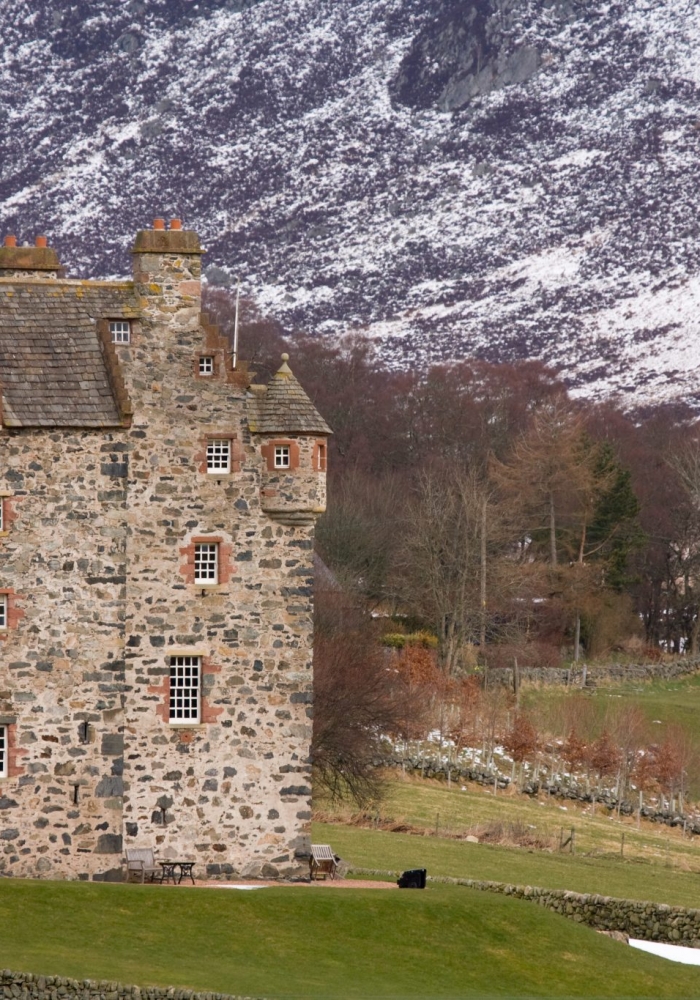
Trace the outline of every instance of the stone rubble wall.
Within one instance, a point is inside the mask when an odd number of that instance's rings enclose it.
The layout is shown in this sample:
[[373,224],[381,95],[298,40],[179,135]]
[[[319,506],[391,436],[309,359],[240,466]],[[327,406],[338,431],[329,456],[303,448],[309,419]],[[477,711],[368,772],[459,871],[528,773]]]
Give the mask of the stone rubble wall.
[[[520,886],[502,882],[456,878],[428,875],[427,880],[434,883],[451,884],[531,901],[544,908],[600,931],[622,933],[634,938],[700,948],[700,909],[691,909],[646,901],[629,900],[595,894],[581,894],[566,890],[549,889],[533,886]],[[402,873],[353,867],[350,871],[356,874],[397,877]]]
[[10,726],[11,775],[0,780],[0,874],[74,878],[102,877],[122,862],[122,743],[124,671],[123,607],[126,578],[125,559],[126,525],[125,432],[117,429],[105,432],[57,430],[51,433],[22,430],[2,439],[0,486],[5,494],[6,532],[0,541],[0,586],[12,588],[10,626],[0,639],[0,723]]
[[70,1000],[263,1000],[265,998],[224,994],[209,992],[196,992],[185,989],[131,986],[115,982],[86,980],[80,981],[59,977],[44,976],[3,970],[0,974],[0,995],[8,1000]]

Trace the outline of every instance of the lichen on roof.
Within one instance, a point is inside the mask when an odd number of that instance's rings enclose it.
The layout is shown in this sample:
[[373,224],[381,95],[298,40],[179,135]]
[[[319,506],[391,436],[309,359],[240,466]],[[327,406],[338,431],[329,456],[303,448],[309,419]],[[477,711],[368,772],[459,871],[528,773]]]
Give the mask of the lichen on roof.
[[314,434],[327,435],[333,432],[318,412],[287,363],[290,357],[283,353],[281,366],[266,387],[251,387],[253,391],[249,400],[249,427],[252,433],[263,434]]
[[97,428],[121,425],[123,416],[114,376],[97,328],[97,322],[111,318],[129,318],[139,314],[131,282],[99,283],[55,280],[33,281],[17,278],[0,281],[0,386],[3,424],[9,427],[54,427]]

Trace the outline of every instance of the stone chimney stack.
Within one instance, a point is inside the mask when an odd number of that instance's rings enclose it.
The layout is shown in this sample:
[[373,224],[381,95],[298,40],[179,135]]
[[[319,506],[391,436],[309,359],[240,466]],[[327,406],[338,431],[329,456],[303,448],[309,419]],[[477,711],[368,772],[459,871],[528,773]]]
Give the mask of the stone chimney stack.
[[163,298],[168,305],[179,308],[188,300],[197,300],[197,309],[201,291],[201,257],[203,252],[196,232],[182,229],[181,219],[172,219],[168,230],[164,219],[156,218],[151,229],[139,231],[132,251],[134,280],[141,294],[147,297],[155,295]]
[[180,219],[172,219],[168,229],[164,219],[156,218],[151,229],[138,231],[132,252],[135,289],[140,300],[143,334],[146,342],[154,335],[157,342],[151,344],[152,349],[167,348],[166,341],[170,341],[170,349],[177,348],[189,355],[201,338],[199,326],[201,306],[201,257],[203,252],[196,232],[183,229]]
[[17,246],[17,238],[13,235],[7,235],[4,240],[4,244],[0,248],[0,278],[11,278],[20,277],[24,280],[29,279],[43,280],[63,277],[65,273],[61,265],[56,251],[48,246],[47,236],[36,236],[35,245]]

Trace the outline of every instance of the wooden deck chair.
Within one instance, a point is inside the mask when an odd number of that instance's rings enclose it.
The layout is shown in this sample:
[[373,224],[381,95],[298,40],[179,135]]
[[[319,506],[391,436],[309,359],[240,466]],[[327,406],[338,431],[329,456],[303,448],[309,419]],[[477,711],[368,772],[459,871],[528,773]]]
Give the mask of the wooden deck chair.
[[332,879],[336,878],[337,868],[337,864],[335,856],[330,845],[311,845],[310,872],[310,876],[311,880],[323,878],[325,880],[328,875]]
[[133,880],[140,881],[143,885],[145,881],[153,882],[162,880],[162,869],[156,865],[153,848],[127,848],[125,852],[127,869],[127,882]]

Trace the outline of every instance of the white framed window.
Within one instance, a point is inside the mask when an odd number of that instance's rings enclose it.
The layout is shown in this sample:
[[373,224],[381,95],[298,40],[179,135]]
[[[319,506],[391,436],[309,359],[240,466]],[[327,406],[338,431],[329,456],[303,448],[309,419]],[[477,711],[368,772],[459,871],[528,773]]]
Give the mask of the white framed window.
[[170,657],[170,674],[169,719],[170,723],[198,723],[200,718],[201,657],[197,656],[182,655]]
[[5,529],[4,507],[5,503],[4,498],[0,496],[0,532],[4,531]]
[[7,630],[8,614],[7,615],[8,607],[7,595],[0,595],[0,630]]
[[195,543],[194,550],[194,580],[195,584],[214,584],[218,582],[218,543]]
[[207,444],[207,472],[210,473],[228,474],[231,469],[231,441],[228,439],[210,439]]
[[119,344],[126,344],[130,343],[130,322],[127,320],[109,321],[109,329],[112,343]]
[[275,446],[274,451],[274,468],[290,468],[291,450],[288,445],[281,445],[279,446]]
[[0,778],[7,777],[9,768],[8,763],[8,746],[9,742],[8,729],[7,725],[0,725]]
[[201,356],[199,359],[199,374],[207,376],[214,374],[214,360],[213,356]]

